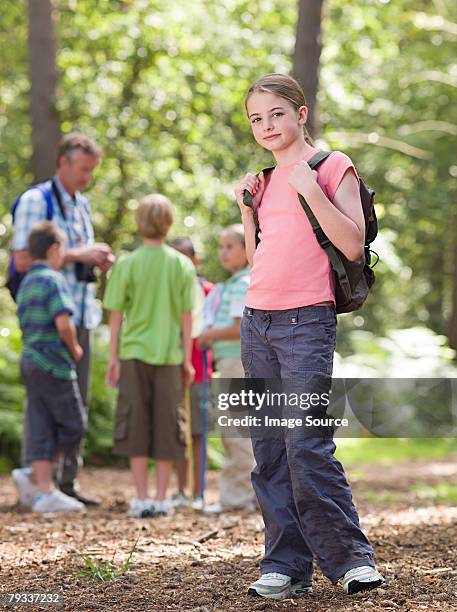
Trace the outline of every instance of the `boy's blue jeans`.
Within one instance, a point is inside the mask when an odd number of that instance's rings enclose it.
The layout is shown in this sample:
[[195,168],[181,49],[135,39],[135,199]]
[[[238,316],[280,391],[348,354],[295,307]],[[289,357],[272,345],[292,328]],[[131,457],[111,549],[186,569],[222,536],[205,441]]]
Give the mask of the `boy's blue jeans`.
[[[285,429],[284,434],[274,438],[253,436],[252,442],[256,464],[251,477],[265,523],[265,554],[260,564],[261,574],[277,572],[290,576],[293,580],[312,577],[312,560],[316,558],[323,573],[334,583],[349,569],[366,565],[374,567],[373,549],[360,528],[358,515],[353,503],[351,491],[342,466],[334,456],[335,446],[331,433],[311,437],[295,429]],[[241,325],[241,344],[242,360],[246,378],[283,379],[292,389],[295,381],[310,392],[322,393],[330,390],[336,330],[336,316],[333,306],[310,306],[280,311],[267,311],[245,308]]]

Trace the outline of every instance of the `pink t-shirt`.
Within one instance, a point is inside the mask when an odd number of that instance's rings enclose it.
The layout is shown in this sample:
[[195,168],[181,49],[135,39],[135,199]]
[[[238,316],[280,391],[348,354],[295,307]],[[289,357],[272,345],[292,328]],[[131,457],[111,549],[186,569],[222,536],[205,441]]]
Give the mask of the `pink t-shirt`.
[[[282,310],[326,302],[334,302],[334,281],[332,269],[328,257],[317,241],[305,212],[300,203],[297,194],[288,183],[288,177],[295,164],[274,169],[258,210],[258,216],[260,228],[260,242],[254,254],[251,280],[245,302],[248,307],[266,310]],[[345,154],[335,150],[318,168],[317,182],[331,202],[347,170],[352,169],[357,176],[353,163]],[[307,162],[319,150],[313,148],[303,159]]]

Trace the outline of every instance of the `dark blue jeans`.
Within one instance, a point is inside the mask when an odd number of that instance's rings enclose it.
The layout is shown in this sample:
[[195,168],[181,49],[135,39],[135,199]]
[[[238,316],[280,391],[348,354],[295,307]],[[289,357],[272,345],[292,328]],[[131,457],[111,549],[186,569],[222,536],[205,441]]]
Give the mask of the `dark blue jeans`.
[[[284,434],[276,438],[255,436],[252,440],[256,465],[252,473],[252,482],[262,513],[265,525],[265,554],[260,564],[261,573],[277,572],[290,576],[293,580],[312,577],[312,561],[316,558],[323,573],[334,583],[349,569],[366,565],[374,567],[373,549],[360,528],[358,515],[353,503],[351,491],[341,464],[334,456],[335,446],[331,434],[314,436],[302,435],[294,429],[285,429]],[[282,311],[267,311],[245,308],[241,325],[241,349],[246,378],[281,379],[292,388],[296,383],[312,392],[330,392],[336,329],[336,314],[332,306],[308,306]]]

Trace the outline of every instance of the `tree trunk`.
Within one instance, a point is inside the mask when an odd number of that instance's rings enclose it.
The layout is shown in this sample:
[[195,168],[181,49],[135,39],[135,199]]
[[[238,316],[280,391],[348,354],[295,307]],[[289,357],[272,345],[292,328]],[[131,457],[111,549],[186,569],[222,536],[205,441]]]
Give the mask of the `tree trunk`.
[[36,183],[53,175],[56,165],[56,155],[60,134],[60,126],[59,117],[56,107],[56,92],[58,76],[56,61],[56,42],[53,15],[53,0],[28,0],[28,15],[29,19],[28,32],[29,70],[31,89],[31,96],[30,100],[33,150],[32,157],[32,170]]
[[293,75],[303,87],[309,110],[307,129],[311,136],[315,135],[317,131],[316,100],[318,85],[319,61],[322,48],[321,23],[323,0],[299,0],[299,5],[296,35],[296,43],[293,58]]

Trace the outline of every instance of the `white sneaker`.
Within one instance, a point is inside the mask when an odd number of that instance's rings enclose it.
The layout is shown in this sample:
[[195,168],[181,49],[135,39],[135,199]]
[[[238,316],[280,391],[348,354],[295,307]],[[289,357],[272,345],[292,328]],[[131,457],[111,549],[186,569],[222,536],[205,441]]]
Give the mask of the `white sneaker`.
[[248,590],[248,594],[254,596],[259,596],[278,600],[286,598],[291,595],[291,579],[289,576],[274,572],[272,573],[267,573],[262,575],[260,579],[253,583]]
[[138,498],[133,498],[130,503],[128,512],[128,516],[134,518],[145,518],[155,516],[154,506],[154,502],[152,499],[148,498],[142,500]]
[[344,592],[348,594],[354,594],[358,592],[370,590],[382,585],[385,581],[382,575],[374,568],[370,566],[363,566],[361,567],[354,568],[345,573],[343,580],[343,584]]
[[190,504],[189,498],[181,491],[178,491],[180,492],[174,494],[171,499],[170,503],[172,507],[183,508],[188,508]]
[[154,512],[155,512],[154,516],[164,516],[169,514],[170,512],[170,502],[167,500],[157,501],[159,500],[154,500],[153,504],[154,506]]
[[12,476],[18,493],[19,503],[21,508],[29,510],[32,508],[35,496],[38,491],[38,489],[31,480],[32,470],[28,467],[14,469],[12,472]]
[[213,504],[206,505],[203,510],[205,514],[219,514],[223,512],[223,509],[220,503],[211,503]]
[[66,495],[57,489],[53,489],[49,494],[38,492],[35,496],[32,508],[33,512],[46,513],[80,511],[84,509],[84,504],[73,498]]
[[198,496],[191,500],[190,503],[190,507],[194,510],[200,511],[204,510],[204,501],[202,496]]

